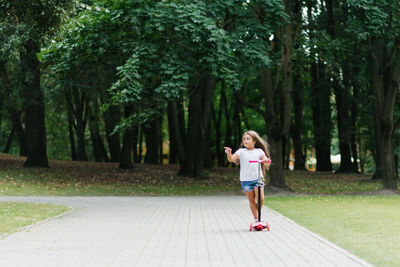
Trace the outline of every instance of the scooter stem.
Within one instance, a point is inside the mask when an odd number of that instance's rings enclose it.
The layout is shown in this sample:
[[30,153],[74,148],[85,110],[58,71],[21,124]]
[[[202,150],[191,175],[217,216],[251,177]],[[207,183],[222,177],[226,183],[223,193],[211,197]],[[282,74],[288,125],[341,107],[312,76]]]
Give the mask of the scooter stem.
[[261,220],[261,184],[258,184],[258,222],[262,221]]

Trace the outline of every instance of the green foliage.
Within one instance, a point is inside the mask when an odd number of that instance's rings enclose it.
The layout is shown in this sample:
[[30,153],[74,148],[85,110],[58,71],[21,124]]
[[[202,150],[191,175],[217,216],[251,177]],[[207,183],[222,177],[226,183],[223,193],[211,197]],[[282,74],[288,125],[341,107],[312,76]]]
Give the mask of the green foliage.
[[81,4],[85,9],[81,10],[78,16],[72,19],[57,41],[53,40],[47,48],[42,51],[41,60],[51,66],[51,71],[56,78],[53,81],[58,88],[62,91],[66,88],[73,86],[90,90],[94,93],[94,88],[105,88],[109,87],[115,75],[115,68],[122,62],[123,58],[120,53],[118,40],[121,33],[120,24],[114,24],[112,19],[112,14],[107,8],[93,7]]
[[23,71],[22,58],[26,55],[28,46],[32,49],[40,49],[36,46],[32,46],[32,43],[39,44],[54,34],[62,22],[67,18],[68,12],[72,9],[75,2],[74,0],[69,0],[55,1],[51,0],[19,1],[12,1],[0,0],[0,64],[5,68],[1,68],[0,79],[0,89],[2,97],[7,98],[6,105],[17,110],[23,108],[21,103],[24,98],[23,92],[24,88],[23,83],[33,78],[31,71]]
[[141,77],[139,70],[138,58],[138,53],[134,53],[127,61],[124,66],[117,67],[118,72],[117,74],[120,78],[113,84],[110,90],[113,96],[112,101],[116,103],[129,103],[141,100],[141,94],[143,90],[142,84],[140,83]]
[[[209,73],[224,80],[233,88],[240,88],[239,73],[245,70],[244,66],[257,68],[271,63],[267,53],[269,47],[263,40],[266,34],[272,34],[274,26],[265,22],[261,23],[257,22],[257,17],[249,4],[238,5],[235,1],[218,1],[207,4],[203,1],[189,2],[169,2],[165,1],[156,3],[151,6],[145,6],[142,11],[138,10],[136,20],[142,26],[138,40],[133,40],[138,48],[134,60],[126,63],[140,65],[132,68],[141,71],[135,77],[158,77],[160,81],[155,92],[168,99],[175,99],[196,81],[196,77],[201,73]],[[259,2],[255,1],[254,5],[267,4],[264,20],[274,17],[274,22],[281,22],[287,17],[284,12],[284,7],[281,1],[273,1]],[[125,83],[129,80],[132,84],[131,89],[135,91],[138,86],[134,81],[122,75],[123,81],[117,82],[118,86],[122,85],[130,87]],[[150,81],[142,79],[143,84]],[[235,16],[234,20],[229,16]]]
[[47,35],[53,33],[62,22],[67,18],[68,12],[72,6],[76,3],[75,0],[34,0],[30,1],[16,0],[18,1],[0,0],[0,17],[2,21],[12,25],[25,25],[28,35],[32,38],[43,38]]
[[[0,96],[7,98],[6,105],[22,109],[22,81],[29,78],[29,74],[22,72],[21,58],[26,52],[26,43],[35,38],[44,46],[38,55],[41,62],[42,82],[49,111],[58,114],[47,114],[47,123],[58,127],[48,132],[51,146],[56,147],[67,141],[59,136],[67,128],[59,125],[60,121],[66,121],[64,93],[73,88],[78,88],[79,93],[88,95],[92,102],[108,105],[134,106],[133,114],[124,119],[114,132],[124,131],[133,125],[143,125],[164,115],[167,102],[183,98],[185,104],[199,77],[204,74],[211,74],[218,79],[214,109],[219,110],[221,87],[223,82],[231,116],[236,103],[233,91],[242,89],[247,100],[261,107],[265,105],[260,87],[259,69],[265,67],[275,72],[281,61],[281,47],[277,35],[283,25],[293,19],[286,13],[284,0],[258,0],[240,1],[234,0],[200,1],[97,0],[91,1],[55,0],[11,1],[0,0],[0,70],[4,69],[0,76]],[[373,146],[372,133],[369,82],[366,68],[368,51],[364,41],[374,35],[392,46],[399,33],[400,19],[398,1],[394,0],[383,1],[356,0],[334,2],[333,7],[335,25],[328,25],[329,17],[326,8],[318,1],[309,1],[313,17],[305,21],[292,56],[295,85],[303,90],[305,125],[302,140],[308,150],[313,148],[313,124],[310,104],[313,96],[308,93],[311,85],[310,61],[316,61],[324,71],[319,79],[320,86],[332,86],[332,76],[343,82],[343,63],[350,61],[351,85],[359,90],[359,94],[352,99],[357,107],[358,115],[355,131],[360,140],[362,155],[370,155]],[[249,126],[263,134],[266,128],[262,116],[244,107]],[[228,122],[223,115],[221,120],[223,135]],[[278,83],[282,82],[282,76],[274,76]],[[50,154],[57,155],[55,148],[50,148]],[[398,144],[398,130],[395,134],[395,144]],[[248,128],[242,119],[242,129]],[[62,31],[56,31],[61,26]]]
[[[160,69],[161,83],[157,91],[168,96],[177,97],[180,91],[186,90],[198,75],[200,73],[209,73],[237,84],[237,76],[230,66],[233,62],[232,51],[226,31],[217,26],[216,21],[221,18],[210,16],[208,11],[214,7],[206,5],[202,0],[194,3],[186,2],[183,3],[171,2],[172,3],[162,2],[155,5],[150,20],[149,33],[156,36],[159,46],[157,50],[160,58]],[[214,14],[218,14],[214,9]]]
[[74,86],[93,96],[99,95],[106,100],[111,93],[112,98],[105,104],[104,109],[110,104],[122,104],[135,105],[134,114],[124,120],[117,130],[126,129],[131,124],[141,124],[161,116],[163,109],[168,101],[177,99],[197,82],[197,77],[203,73],[208,73],[226,81],[230,88],[240,89],[239,77],[251,75],[261,67],[273,64],[268,54],[270,47],[265,41],[287,18],[282,1],[257,1],[238,4],[238,1],[218,1],[210,3],[203,1],[166,1],[156,2],[143,1],[94,1],[78,4],[76,16],[71,18],[68,24],[64,25],[64,31],[43,50],[40,55],[42,62],[48,66],[46,82],[55,86],[48,86],[55,96],[60,95],[68,88]]
[[29,40],[34,40],[40,42],[45,38],[54,33],[60,24],[66,19],[68,10],[72,7],[75,1],[71,0],[53,1],[55,0],[15,1],[0,0],[0,60],[4,62],[7,68],[7,72],[10,80],[18,76],[21,66],[20,62],[21,54],[25,52],[25,46]]
[[350,1],[346,1],[352,15],[348,17],[349,22],[347,29],[349,33],[354,34],[360,39],[364,40],[370,36],[387,36],[389,33],[394,34],[398,34],[400,31],[400,7],[397,0],[380,0],[376,1],[362,0],[354,0]]

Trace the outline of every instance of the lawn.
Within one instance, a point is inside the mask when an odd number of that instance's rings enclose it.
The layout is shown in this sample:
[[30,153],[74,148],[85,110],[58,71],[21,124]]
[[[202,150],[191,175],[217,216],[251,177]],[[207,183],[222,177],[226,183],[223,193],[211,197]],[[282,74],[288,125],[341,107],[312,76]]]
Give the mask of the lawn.
[[70,208],[56,205],[44,204],[29,203],[7,202],[0,202],[0,238],[4,237],[17,231],[24,227],[28,226],[52,217],[62,214],[71,210]]
[[290,218],[299,224],[314,232],[376,266],[399,266],[400,258],[399,248],[400,240],[400,195],[394,196],[322,196],[271,197],[266,199],[266,205],[278,212]]
[[[115,196],[138,195],[161,195],[165,196],[180,195],[195,195],[242,194],[238,176],[239,168],[224,168],[218,167],[207,170],[205,179],[199,180],[187,177],[178,176],[179,167],[175,165],[159,165],[135,164],[133,170],[120,170],[117,163],[75,162],[71,161],[49,160],[50,168],[23,168],[25,158],[12,156],[0,153],[0,195],[25,196],[32,196],[36,195],[45,196],[51,195],[56,196],[90,196],[94,195],[101,196],[111,195]],[[289,187],[297,194],[349,194],[367,192],[374,192],[383,188],[382,181],[371,181],[371,175],[357,174],[334,174],[330,172],[321,172],[317,173],[302,171],[286,171],[286,180]]]

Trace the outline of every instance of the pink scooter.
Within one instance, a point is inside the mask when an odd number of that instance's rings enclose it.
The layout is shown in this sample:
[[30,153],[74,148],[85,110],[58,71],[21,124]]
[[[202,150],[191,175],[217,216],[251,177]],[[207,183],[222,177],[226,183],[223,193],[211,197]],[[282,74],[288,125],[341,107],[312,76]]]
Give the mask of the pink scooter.
[[261,205],[259,205],[261,202],[261,188],[264,184],[262,181],[262,175],[260,175],[261,164],[264,163],[271,163],[270,159],[266,160],[249,160],[249,163],[259,163],[258,174],[258,181],[257,185],[258,189],[258,217],[257,222],[253,223],[250,223],[250,227],[249,231],[261,231],[264,229],[270,230],[269,224],[268,223],[261,220],[261,209],[262,209]]

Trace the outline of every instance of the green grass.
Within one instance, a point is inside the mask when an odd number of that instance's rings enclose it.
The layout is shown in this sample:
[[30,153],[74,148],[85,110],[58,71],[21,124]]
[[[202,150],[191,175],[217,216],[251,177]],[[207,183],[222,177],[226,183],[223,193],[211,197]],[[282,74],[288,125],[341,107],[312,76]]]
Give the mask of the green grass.
[[137,196],[150,195],[172,196],[179,195],[207,195],[230,194],[240,194],[241,190],[239,182],[234,185],[223,187],[210,180],[197,180],[190,178],[174,177],[182,181],[172,181],[160,180],[148,183],[144,182],[114,181],[101,181],[95,182],[81,181],[77,181],[73,179],[59,180],[55,178],[53,180],[30,173],[22,174],[16,171],[5,175],[6,174],[0,172],[0,195],[13,196],[129,196],[133,195]]
[[[78,162],[57,160],[49,160],[50,168],[23,168],[25,158],[12,156],[0,153],[0,195],[17,196],[90,196],[94,195],[99,196],[160,195],[166,196],[185,195],[242,194],[239,179],[239,168],[223,168],[219,167],[208,170],[206,179],[198,180],[187,177],[178,176],[179,167],[175,165],[162,165],[134,164],[135,170],[120,170],[117,163]],[[294,193],[313,194],[349,194],[371,192],[383,189],[382,181],[371,181],[371,175],[355,174],[335,174],[327,172],[285,171],[286,181]]]
[[0,154],[0,195],[15,196],[50,196],[118,196],[141,195],[162,195],[166,196],[181,195],[205,195],[228,194],[241,194],[241,189],[238,177],[238,169],[215,168],[208,174],[208,178],[201,180],[176,175],[180,167],[173,165],[161,165],[135,164],[134,170],[120,170],[117,163],[76,162],[70,161],[50,160],[50,168],[23,168],[24,158]]
[[319,172],[297,171],[288,171],[286,174],[286,180],[289,187],[296,193],[327,195],[344,194],[349,194],[371,192],[383,189],[383,183],[379,180],[372,180],[372,175],[350,173],[338,174],[330,172]]
[[38,222],[64,213],[70,211],[70,208],[56,205],[44,204],[29,203],[9,202],[0,202],[0,237],[4,237],[17,231],[24,227],[31,225]]
[[301,225],[360,257],[377,266],[398,266],[400,259],[399,247],[400,241],[400,196],[326,196],[322,197],[316,196],[308,196],[306,197],[272,197],[266,199],[266,205],[280,213],[290,218]]

